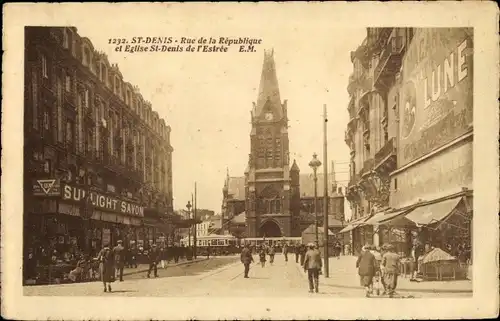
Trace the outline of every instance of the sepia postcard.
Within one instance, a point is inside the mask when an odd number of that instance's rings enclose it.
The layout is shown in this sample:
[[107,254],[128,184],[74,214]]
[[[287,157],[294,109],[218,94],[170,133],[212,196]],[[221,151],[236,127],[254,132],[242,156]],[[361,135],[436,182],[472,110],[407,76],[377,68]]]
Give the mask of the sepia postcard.
[[351,319],[426,319],[491,318],[498,316],[500,287],[499,258],[499,64],[498,7],[488,2],[437,2],[425,3],[305,3],[163,3],[5,4],[3,39],[1,229],[1,316],[10,319],[100,320]]

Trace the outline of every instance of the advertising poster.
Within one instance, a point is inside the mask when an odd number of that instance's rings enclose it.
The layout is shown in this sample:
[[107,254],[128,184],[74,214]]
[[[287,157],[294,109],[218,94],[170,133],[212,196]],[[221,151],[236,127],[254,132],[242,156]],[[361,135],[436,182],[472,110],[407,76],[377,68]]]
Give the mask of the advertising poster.
[[398,156],[398,167],[403,166],[444,145],[466,133],[472,129],[473,109],[473,30],[469,28],[424,28],[417,30],[403,60],[402,75],[402,89],[400,93],[400,140]]

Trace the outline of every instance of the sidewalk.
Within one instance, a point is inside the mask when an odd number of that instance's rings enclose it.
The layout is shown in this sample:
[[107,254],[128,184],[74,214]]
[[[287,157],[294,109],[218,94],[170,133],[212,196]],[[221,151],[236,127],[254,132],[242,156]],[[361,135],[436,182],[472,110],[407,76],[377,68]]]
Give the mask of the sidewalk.
[[[320,276],[320,284],[324,284],[329,286],[343,288],[353,288],[360,289],[359,280],[356,267],[356,262],[357,258],[354,256],[341,256],[340,259],[334,258],[329,258],[329,278],[325,278],[324,276]],[[444,293],[472,293],[472,280],[435,281],[410,282],[410,278],[400,277],[398,279],[397,291],[402,292]],[[307,276],[300,264],[297,264],[297,268],[301,269],[303,276]]]
[[[139,264],[137,268],[124,268],[123,274],[124,276],[147,272],[149,268],[149,264]],[[194,260],[189,261],[185,259],[179,260],[179,262],[175,264],[173,260],[165,266],[168,268],[168,267],[172,267],[195,263],[208,260],[206,257],[199,257],[196,259],[192,259]],[[159,263],[157,268],[161,268]]]

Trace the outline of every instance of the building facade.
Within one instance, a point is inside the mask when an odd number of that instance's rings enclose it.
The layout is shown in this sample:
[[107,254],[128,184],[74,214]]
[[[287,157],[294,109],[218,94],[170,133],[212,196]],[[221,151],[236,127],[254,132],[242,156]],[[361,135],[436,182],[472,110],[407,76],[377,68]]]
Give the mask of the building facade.
[[104,243],[115,243],[118,239],[146,244],[156,241],[159,235],[170,232],[161,230],[159,222],[165,213],[171,213],[173,208],[172,187],[172,148],[170,142],[170,129],[152,108],[150,103],[144,100],[137,87],[125,81],[116,64],[110,64],[105,54],[96,50],[89,39],[80,36],[75,27],[27,27],[25,31],[24,160],[24,199],[25,243],[27,247],[48,246],[63,251],[76,247],[96,252]]
[[[350,180],[346,194],[352,208],[353,220],[347,232],[352,233],[355,251],[368,242],[378,244],[388,241],[399,244],[400,251],[407,252],[415,242],[430,243],[441,248],[452,247],[450,243],[468,242],[463,247],[470,246],[470,227],[472,211],[472,60],[473,36],[470,28],[368,28],[366,40],[352,53],[354,71],[349,80],[348,89],[351,98],[348,108],[350,118],[346,131],[346,141],[351,151]],[[423,212],[432,220],[428,222],[422,218]]]
[[269,52],[265,51],[258,96],[251,113],[250,151],[247,170],[245,172],[245,202],[247,229],[246,233],[248,237],[271,236],[294,236],[298,234],[298,221],[299,211],[297,206],[292,206],[300,202],[299,185],[299,170],[296,164],[290,164],[289,151],[287,101],[282,102],[280,96],[273,51]]
[[[248,222],[246,218],[245,205],[245,177],[231,177],[228,175],[225,181],[223,191],[222,224],[223,230],[228,231],[237,237],[251,237],[246,235]],[[305,229],[316,221],[316,217],[314,193],[314,183],[312,174],[299,174],[299,186],[300,202],[293,205],[298,207],[298,229],[300,236]],[[328,198],[329,226],[330,230],[334,231],[338,231],[345,225],[344,210],[344,203],[345,197],[343,193],[342,188],[337,186],[335,179],[335,173],[330,173],[328,181],[330,186]],[[317,219],[320,226],[323,226],[324,214],[324,187],[323,173],[318,175],[317,197],[318,215]]]

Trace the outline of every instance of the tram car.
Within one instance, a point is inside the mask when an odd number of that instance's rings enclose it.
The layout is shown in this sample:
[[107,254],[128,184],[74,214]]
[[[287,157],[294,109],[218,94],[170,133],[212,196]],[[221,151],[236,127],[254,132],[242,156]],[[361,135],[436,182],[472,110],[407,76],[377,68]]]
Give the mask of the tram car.
[[[231,235],[220,235],[212,234],[207,236],[198,236],[196,241],[197,243],[197,255],[203,256],[207,255],[209,250],[211,256],[232,255],[233,254],[239,253],[239,242],[237,238]],[[187,247],[194,244],[194,240],[192,236],[191,239],[187,237],[180,241],[183,246]]]
[[247,244],[255,250],[257,248],[264,245],[267,246],[274,246],[277,253],[281,252],[284,245],[293,246],[302,243],[302,237],[261,237],[257,238],[247,238],[241,239],[240,246]]

